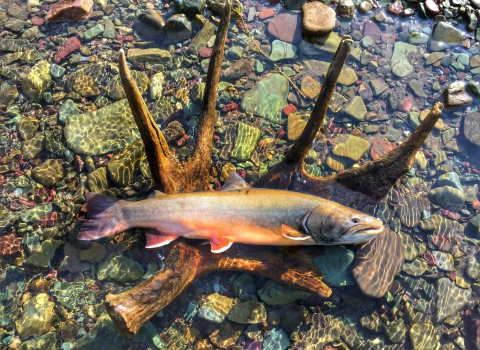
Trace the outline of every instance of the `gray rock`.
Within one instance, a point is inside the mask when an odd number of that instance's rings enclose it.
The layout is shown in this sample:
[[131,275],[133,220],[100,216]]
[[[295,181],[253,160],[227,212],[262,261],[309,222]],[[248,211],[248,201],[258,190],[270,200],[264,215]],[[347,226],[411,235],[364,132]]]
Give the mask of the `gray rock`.
[[189,16],[194,16],[197,14],[201,14],[203,11],[206,5],[206,0],[185,0],[183,10],[184,13]]
[[122,255],[122,253],[111,253],[104,262],[99,265],[98,269],[97,276],[99,280],[107,280],[118,283],[129,283],[134,282],[141,278],[145,272],[142,266],[138,263],[129,258]]
[[367,113],[367,110],[363,101],[361,97],[359,96],[355,96],[349,100],[345,105],[343,108],[343,111],[344,115],[358,122],[363,120],[363,119]]
[[431,38],[430,49],[433,51],[442,51],[446,49],[451,46],[461,45],[464,35],[461,31],[450,24],[446,22],[437,22],[432,31]]
[[470,299],[472,290],[460,288],[456,286],[455,282],[451,281],[447,278],[442,278],[437,280],[435,306],[436,306],[433,321],[435,323],[439,323],[449,316],[462,308]]
[[81,114],[82,112],[76,105],[74,101],[70,99],[67,99],[61,106],[58,111],[58,119],[60,123],[65,124],[67,120],[68,116],[76,114]]
[[463,192],[463,188],[460,182],[459,175],[455,172],[449,172],[439,176],[439,177],[437,181],[438,186],[450,186],[456,188],[461,191]]
[[423,98],[427,98],[429,96],[424,92],[424,88],[420,81],[419,81],[415,79],[411,79],[408,84],[409,86],[417,97]]
[[115,39],[115,38],[116,31],[114,23],[109,19],[106,19],[105,22],[105,26],[103,34],[103,37],[109,39]]
[[454,187],[448,186],[443,186],[430,190],[428,194],[428,198],[431,202],[451,211],[457,212],[464,206],[465,200],[463,192]]
[[104,27],[100,24],[98,24],[93,27],[87,30],[84,34],[84,38],[87,42],[92,40],[99,36],[104,32]]
[[168,19],[165,25],[165,29],[170,40],[174,42],[180,42],[189,38],[192,32],[192,26],[190,22],[187,17],[183,14],[176,14]]

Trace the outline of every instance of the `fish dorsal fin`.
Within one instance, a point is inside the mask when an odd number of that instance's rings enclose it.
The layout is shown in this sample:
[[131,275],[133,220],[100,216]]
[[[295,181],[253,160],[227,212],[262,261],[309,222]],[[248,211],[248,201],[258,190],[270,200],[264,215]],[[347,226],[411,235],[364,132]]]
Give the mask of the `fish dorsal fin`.
[[282,224],[282,235],[285,237],[290,239],[299,241],[300,240],[306,240],[310,238],[311,238],[311,236],[302,232],[299,231],[292,227]]
[[232,191],[246,189],[251,188],[251,186],[236,172],[232,172],[228,177],[225,182],[223,186],[221,187],[220,191],[224,192],[228,191]]

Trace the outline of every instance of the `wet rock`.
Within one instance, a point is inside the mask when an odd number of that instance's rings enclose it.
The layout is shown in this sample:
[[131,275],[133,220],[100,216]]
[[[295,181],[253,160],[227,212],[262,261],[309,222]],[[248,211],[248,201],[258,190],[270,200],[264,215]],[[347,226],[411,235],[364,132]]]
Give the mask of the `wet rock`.
[[235,148],[232,150],[231,157],[239,161],[246,161],[250,157],[257,142],[260,137],[261,133],[259,129],[257,128],[240,122],[238,125],[237,138],[235,144]]
[[383,332],[389,341],[393,343],[400,343],[404,341],[406,336],[407,329],[405,326],[404,320],[401,318],[397,318],[396,320],[389,322],[387,322],[382,326]]
[[335,24],[335,19],[336,15],[334,10],[321,2],[309,2],[302,6],[302,25],[303,31],[306,35],[311,36],[323,36],[328,34],[334,30]]
[[477,215],[469,220],[467,226],[468,229],[473,232],[478,234],[479,232],[480,234],[480,214]]
[[301,86],[301,90],[308,99],[313,99],[317,97],[320,91],[321,87],[319,83],[313,78],[310,76],[306,76],[302,79]]
[[291,303],[298,299],[303,300],[307,299],[311,294],[288,286],[285,286],[275,281],[269,280],[265,284],[261,289],[257,291],[258,294],[262,301],[269,305],[282,305]]
[[20,345],[19,350],[40,350],[45,349],[54,350],[58,350],[59,348],[57,344],[57,333],[53,332],[41,335],[37,338],[29,340],[24,342]]
[[419,226],[422,230],[429,232],[435,232],[436,235],[444,236],[448,239],[455,237],[462,236],[464,230],[462,225],[457,222],[444,217],[437,214],[433,214],[429,219],[420,221]]
[[32,253],[32,255],[25,260],[26,263],[32,265],[39,267],[45,268],[51,266],[50,262],[59,246],[63,244],[63,241],[51,239],[46,239],[48,240],[43,241],[40,247]]
[[242,324],[257,324],[266,321],[267,317],[265,306],[261,303],[256,300],[252,300],[234,304],[226,316],[227,319],[234,322]]
[[293,141],[294,140],[298,139],[303,131],[307,123],[307,121],[303,119],[301,115],[294,113],[290,113],[288,116],[288,124],[287,135],[288,139]]
[[215,293],[206,297],[206,298],[202,303],[199,309],[197,316],[208,321],[216,323],[221,324],[234,305],[234,300],[230,298],[221,295],[217,293]]
[[216,26],[213,22],[209,21],[207,21],[202,28],[196,35],[188,47],[187,51],[190,53],[198,53],[199,49],[206,47],[207,43],[214,34],[215,32]]
[[300,43],[302,40],[302,29],[301,25],[302,17],[300,14],[292,13],[286,10],[281,9],[274,18],[270,20],[267,29],[269,34],[281,41],[292,44]]
[[4,109],[8,109],[8,107],[14,103],[18,98],[19,96],[17,88],[14,86],[12,86],[7,83],[4,83],[0,85],[0,108]]
[[437,182],[438,186],[450,186],[455,188],[463,192],[463,188],[460,182],[459,175],[455,172],[448,172],[438,177]]
[[94,26],[86,31],[85,30],[84,37],[87,42],[88,42],[94,39],[103,34],[104,30],[104,28],[102,24],[98,24]]
[[363,101],[361,97],[359,96],[355,96],[349,100],[344,106],[343,108],[343,112],[345,116],[350,118],[357,122],[361,122],[367,113],[367,110]]
[[127,100],[125,99],[109,105],[101,109],[88,113],[73,115],[69,116],[65,126],[64,133],[67,145],[74,152],[79,154],[98,155],[116,151],[123,148],[128,144],[138,137],[138,131]]
[[[23,251],[22,239],[23,238],[14,233],[7,234],[0,237],[0,258],[9,258],[13,257],[17,255]],[[11,225],[15,222],[13,221],[10,225]],[[0,324],[2,324],[1,319]]]
[[168,19],[165,25],[165,29],[168,37],[171,41],[176,42],[180,42],[190,37],[192,30],[192,26],[190,22],[184,14],[176,14]]
[[477,257],[472,255],[467,258],[466,263],[466,267],[465,272],[468,277],[474,280],[480,278],[480,263],[477,258]]
[[87,183],[88,187],[91,192],[100,193],[102,193],[110,187],[109,177],[107,175],[107,168],[105,167],[101,167],[94,170],[94,171],[87,175]]
[[465,90],[463,82],[459,81],[450,84],[444,92],[445,102],[445,107],[451,109],[460,107],[465,106],[471,103],[473,99]]
[[32,170],[32,175],[35,179],[37,181],[46,187],[51,187],[55,184],[63,179],[63,168],[61,164],[58,160],[53,159],[49,159],[43,163]]
[[454,265],[453,256],[450,254],[443,252],[437,251],[433,251],[430,253],[434,256],[436,265],[440,270],[447,271],[451,271],[454,269]]
[[449,186],[443,186],[430,190],[428,194],[428,198],[431,202],[451,211],[457,212],[463,207],[465,200],[463,192],[453,187]]
[[287,97],[289,85],[287,79],[281,75],[277,74],[271,74],[260,80],[258,84],[244,95],[241,105],[242,109],[269,120],[275,123],[280,123],[282,119],[282,110],[287,104]]
[[409,331],[409,336],[412,346],[414,350],[422,350],[433,349],[437,348],[438,344],[437,335],[437,330],[430,320],[429,322],[425,323],[417,323],[412,326]]
[[461,31],[450,24],[442,21],[443,22],[437,22],[432,31],[431,38],[430,49],[433,51],[442,51],[451,46],[461,45],[463,38],[463,34]]
[[[153,9],[148,9],[139,13],[135,22],[135,27],[140,35],[144,36],[151,39],[157,39],[164,34],[165,21],[162,17],[159,12]],[[113,26],[113,35],[115,35],[115,29]]]
[[139,167],[140,161],[145,155],[144,145],[140,138],[130,144],[108,162],[107,168],[110,179],[121,187],[125,187],[129,185],[133,178],[133,174]]
[[132,62],[146,63],[155,64],[162,64],[167,63],[171,61],[171,55],[169,51],[156,48],[150,48],[148,49],[129,49],[127,55],[127,59]]
[[43,204],[39,205],[20,214],[19,218],[21,222],[28,223],[34,223],[38,221],[44,216],[52,212],[52,206],[49,202],[49,204]]
[[100,262],[107,256],[107,252],[105,246],[102,244],[94,242],[92,242],[90,248],[81,251],[79,254],[81,261],[85,261],[91,263],[96,263]]
[[247,59],[241,59],[231,64],[223,73],[223,77],[227,80],[235,80],[245,76],[250,69],[250,61]]
[[34,65],[32,69],[27,75],[24,79],[22,83],[22,88],[23,92],[27,97],[32,99],[38,102],[41,100],[42,95],[47,89],[50,85],[51,81],[50,68],[50,64],[45,60],[41,60]]
[[62,0],[59,2],[54,4],[49,10],[45,18],[49,22],[53,23],[63,21],[82,21],[88,18],[92,11],[93,10],[94,2],[93,0]]
[[310,329],[305,336],[301,339],[295,342],[289,349],[296,350],[300,350],[309,349],[311,345],[309,344],[314,344],[318,349],[322,349],[327,344],[335,341],[340,339],[341,334],[344,332],[345,326],[341,319],[334,319],[330,318],[326,322],[322,314],[315,314],[313,317],[313,322]]
[[371,158],[374,160],[379,158],[385,154],[392,150],[396,147],[394,143],[387,141],[374,140],[371,145],[370,150],[369,150]]
[[470,300],[471,296],[471,289],[463,289],[456,286],[454,282],[451,281],[447,278],[442,278],[437,281],[436,286],[436,295],[435,304],[436,308],[433,320],[435,324],[440,322],[457,311],[463,308],[464,305]]
[[20,39],[4,39],[0,40],[0,51],[17,52],[22,52],[27,50],[32,47],[29,41],[30,40]]
[[23,306],[23,314],[16,322],[16,327],[20,337],[25,338],[31,335],[40,335],[49,330],[52,324],[54,315],[54,309],[55,303],[49,300],[49,296],[45,293],[39,293],[26,302]]
[[463,125],[463,133],[466,139],[475,146],[480,147],[480,113],[476,112],[470,112],[465,114],[465,117]]
[[57,47],[57,51],[53,58],[53,61],[57,64],[61,62],[71,54],[76,51],[80,50],[81,46],[81,44],[80,40],[76,37],[70,37],[60,46]]
[[74,90],[84,97],[91,97],[96,96],[100,94],[100,90],[97,85],[97,82],[91,76],[85,75],[87,76],[81,76],[76,79],[73,86],[73,90]]
[[287,9],[292,10],[299,10],[305,4],[306,0],[287,0],[283,2],[283,6]]
[[413,67],[406,61],[400,61],[393,67],[392,68],[392,72],[397,76],[401,78],[402,78],[408,75],[413,72]]
[[[111,97],[112,99],[119,100],[126,98],[126,96],[120,77],[120,75],[116,75],[113,79],[110,80],[105,89],[107,93],[107,96]],[[131,71],[132,76],[142,96],[148,88],[149,82],[149,78],[145,72],[137,71]]]
[[269,337],[268,337],[264,340],[262,344],[264,350],[283,350],[288,349],[291,344],[291,343],[287,334],[281,329],[277,329],[273,328],[271,332],[269,332]]
[[329,286],[334,287],[353,285],[356,283],[352,275],[352,266],[354,258],[354,252],[343,247],[337,246],[333,246],[323,250],[323,254],[312,259],[313,264],[324,273],[323,281]]
[[354,18],[355,10],[355,6],[353,0],[340,0],[338,3],[336,10],[340,17],[347,18]]
[[430,54],[426,60],[426,64],[429,65],[433,64],[433,63],[437,62],[442,59],[445,55],[444,53],[440,52],[434,52]]
[[382,327],[383,323],[379,316],[375,314],[370,314],[360,318],[360,323],[362,327],[371,332],[376,334],[380,334],[382,330]]
[[37,118],[33,117],[27,117],[29,116],[22,118],[17,124],[17,128],[20,134],[21,139],[24,140],[31,140],[34,136],[40,124],[40,122]]
[[337,156],[346,157],[350,159],[355,162],[359,160],[368,149],[370,145],[369,142],[359,137],[351,135],[343,135],[335,138],[335,145],[332,149],[332,153]]
[[429,96],[424,92],[425,90],[422,83],[418,80],[414,79],[411,79],[408,84],[411,89],[416,97],[425,98],[426,98]]
[[243,48],[244,47],[238,46],[233,46],[228,50],[227,55],[227,57],[232,60],[237,60],[242,58]]
[[105,21],[105,25],[103,35],[104,38],[109,39],[115,39],[116,33],[115,25],[114,24],[110,19],[106,19]]
[[228,349],[234,346],[241,334],[243,333],[245,326],[227,321],[225,320],[220,326],[214,325],[216,326],[211,325],[207,328],[207,332],[209,336],[210,341],[220,349]]
[[186,15],[190,16],[194,16],[202,13],[204,9],[206,4],[206,0],[185,0],[183,11]]
[[164,73],[160,72],[153,75],[150,79],[150,88],[149,90],[151,99],[157,100],[161,98],[163,94],[163,85],[165,80],[165,76]]
[[418,258],[411,262],[403,264],[402,268],[402,272],[403,271],[412,276],[421,276],[428,268],[427,262],[424,259]]
[[3,292],[0,295],[0,326],[5,327],[13,323],[15,319],[17,319],[22,315],[21,302],[21,298],[25,290],[26,275],[24,271],[12,266],[3,269],[0,273],[0,287]]
[[278,40],[274,40],[272,43],[272,49],[269,58],[271,61],[275,62],[286,59],[290,59],[294,58],[297,51],[297,47],[296,46],[289,43]]
[[99,280],[108,280],[117,283],[131,283],[136,281],[142,277],[145,271],[142,266],[138,263],[129,258],[124,256],[120,253],[111,253],[104,262],[99,265],[98,269],[97,276]]

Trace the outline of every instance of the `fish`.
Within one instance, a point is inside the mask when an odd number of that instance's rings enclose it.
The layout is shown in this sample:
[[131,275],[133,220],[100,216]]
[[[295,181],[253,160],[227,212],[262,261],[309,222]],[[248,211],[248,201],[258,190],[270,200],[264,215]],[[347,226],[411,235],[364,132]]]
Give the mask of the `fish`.
[[146,228],[146,248],[155,248],[167,245],[180,237],[206,240],[210,242],[212,253],[222,253],[236,243],[259,245],[290,246],[307,245],[332,245],[355,244],[367,242],[383,232],[384,228],[383,222],[379,219],[331,201],[314,196],[291,191],[271,189],[258,189],[250,187],[241,176],[234,172],[227,179],[220,191],[215,191],[173,194],[165,194],[158,192],[151,198],[134,202],[113,198],[97,193],[87,193],[87,219],[83,224],[77,238],[81,240],[93,240],[117,234],[133,227]]

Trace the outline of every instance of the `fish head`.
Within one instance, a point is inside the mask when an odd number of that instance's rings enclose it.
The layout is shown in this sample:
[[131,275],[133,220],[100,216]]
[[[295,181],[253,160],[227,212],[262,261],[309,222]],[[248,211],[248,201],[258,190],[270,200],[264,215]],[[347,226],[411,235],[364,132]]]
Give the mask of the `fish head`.
[[355,244],[365,242],[374,238],[384,230],[383,222],[379,219],[356,210],[335,203],[331,204],[323,204],[318,206],[308,213],[304,218],[302,224],[304,232],[309,233],[317,243],[325,245],[348,244]]

